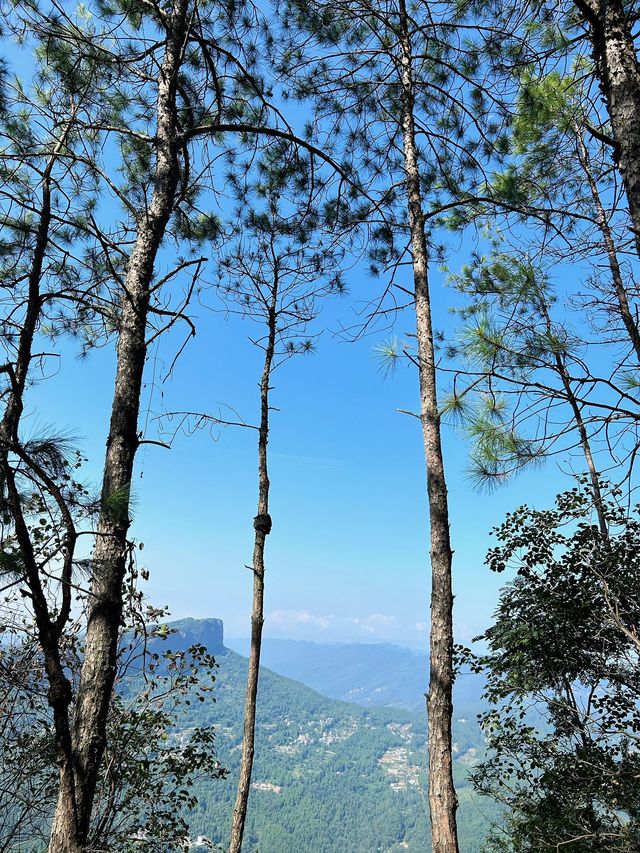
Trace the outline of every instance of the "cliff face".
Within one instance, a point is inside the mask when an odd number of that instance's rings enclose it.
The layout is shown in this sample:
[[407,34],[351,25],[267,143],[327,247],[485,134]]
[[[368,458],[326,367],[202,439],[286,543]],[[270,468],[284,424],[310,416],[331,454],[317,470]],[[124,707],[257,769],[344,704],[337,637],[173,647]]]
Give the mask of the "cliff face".
[[226,651],[223,641],[223,623],[221,619],[208,618],[202,619],[187,618],[168,623],[168,627],[176,631],[168,639],[167,646],[176,651],[182,651],[194,644],[201,644],[206,647],[209,653],[215,656],[223,655]]

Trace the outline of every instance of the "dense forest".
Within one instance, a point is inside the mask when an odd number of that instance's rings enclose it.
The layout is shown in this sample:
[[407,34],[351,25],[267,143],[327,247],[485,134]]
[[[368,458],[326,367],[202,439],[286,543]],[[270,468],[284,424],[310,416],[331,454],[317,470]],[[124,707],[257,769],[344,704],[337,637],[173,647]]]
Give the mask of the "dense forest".
[[[635,851],[640,849],[640,530],[635,479],[640,417],[640,322],[636,281],[640,249],[640,68],[636,45],[640,12],[632,0],[263,0],[0,0],[0,538],[0,851],[70,852],[186,850],[206,823],[216,826],[217,837],[199,842],[231,853],[300,851]],[[330,382],[345,382],[351,352],[366,339],[385,380],[411,376],[412,408],[400,408],[422,443],[414,465],[425,481],[423,563],[429,586],[423,629],[429,640],[424,713],[355,708],[261,671],[265,607],[279,527],[287,527],[277,495],[303,500],[274,463],[274,438],[293,414],[311,436],[310,412],[293,398],[281,412],[278,378],[295,368],[301,398],[315,386],[299,364],[337,336],[343,345]],[[143,474],[180,455],[192,438],[213,458],[222,431],[243,432],[250,449],[254,498],[242,511],[248,522],[247,661],[199,640],[179,649],[168,618],[195,545],[178,525],[173,533],[183,552],[163,601],[147,598],[145,550],[162,531],[134,518],[153,497],[135,486]],[[544,490],[491,519],[492,547],[476,559],[505,580],[491,618],[473,642],[455,627],[453,608],[479,591],[457,585],[456,550],[466,535],[450,486],[461,454],[484,509],[534,468],[545,469]],[[474,673],[484,686],[472,762],[460,763],[453,683],[460,674]],[[196,495],[176,476],[160,499],[178,499],[188,514],[208,499],[212,516],[233,499],[233,474]],[[67,362],[79,359],[88,369],[76,403],[52,420]],[[231,399],[215,403],[203,389],[212,376],[251,402],[250,417]],[[385,523],[383,505],[378,527],[397,556],[391,584],[402,589],[402,536]],[[399,756],[416,771],[401,801],[387,778]],[[250,341],[253,372],[215,347],[240,338]],[[382,429],[366,473],[392,467],[393,451]],[[319,513],[301,550],[312,552],[333,534]],[[323,789],[324,817],[314,796],[320,761],[340,780]],[[372,529],[359,528],[355,506],[350,539],[365,552]],[[363,396],[357,420],[363,436],[377,430]],[[475,798],[487,804],[478,822],[468,808]]]

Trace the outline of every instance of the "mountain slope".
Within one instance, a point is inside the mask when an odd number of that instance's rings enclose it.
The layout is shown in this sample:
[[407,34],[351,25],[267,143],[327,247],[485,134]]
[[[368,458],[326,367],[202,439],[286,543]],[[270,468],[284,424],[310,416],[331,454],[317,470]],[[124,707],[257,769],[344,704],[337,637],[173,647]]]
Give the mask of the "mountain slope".
[[[374,643],[326,644],[292,640],[264,639],[262,661],[265,666],[281,675],[298,680],[327,696],[352,702],[365,706],[392,706],[420,713],[424,712],[428,662],[425,654],[391,644]],[[457,679],[454,692],[455,716],[471,716],[477,713],[481,705],[482,679],[478,676],[463,672]],[[248,652],[248,639],[227,640],[228,647],[243,655]]]
[[[423,717],[396,709],[364,708],[325,697],[301,684],[264,669],[261,673],[256,754],[245,847],[246,853],[371,853],[423,852],[429,849],[425,789],[425,731]],[[230,772],[228,780],[196,782],[200,805],[191,818],[191,837],[203,834],[217,844],[226,844],[239,764],[246,660],[230,650],[218,655],[219,670],[214,690],[215,704],[191,706],[179,722],[181,730],[207,721],[216,723],[218,756]],[[462,853],[479,851],[486,824],[483,814],[491,805],[478,800],[463,779],[481,744],[480,734],[473,722],[457,723],[455,737],[457,744],[456,775],[459,781]],[[182,622],[180,636],[167,642],[175,649],[189,643],[190,634]]]

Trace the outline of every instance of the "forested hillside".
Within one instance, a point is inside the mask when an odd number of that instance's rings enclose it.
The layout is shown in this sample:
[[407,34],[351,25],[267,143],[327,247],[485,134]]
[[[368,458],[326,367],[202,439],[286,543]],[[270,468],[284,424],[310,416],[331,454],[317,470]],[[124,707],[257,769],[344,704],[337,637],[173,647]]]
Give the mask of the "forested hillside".
[[[295,681],[265,669],[261,672],[256,754],[244,850],[265,853],[343,853],[425,851],[426,823],[420,816],[425,772],[425,726],[423,716],[394,709],[363,708],[327,698]],[[238,769],[247,660],[230,650],[216,656],[218,666],[211,707],[196,703],[179,715],[178,729],[215,722],[217,757],[230,772],[228,779],[197,783],[198,807],[190,817],[192,839],[201,834],[222,845],[229,828]],[[460,828],[462,849],[471,853],[479,851],[490,820],[498,814],[491,801],[474,794],[466,775],[482,754],[483,738],[474,717],[454,724],[456,778],[460,799]],[[166,642],[176,649],[198,637],[206,639],[198,619],[173,623],[181,632]]]

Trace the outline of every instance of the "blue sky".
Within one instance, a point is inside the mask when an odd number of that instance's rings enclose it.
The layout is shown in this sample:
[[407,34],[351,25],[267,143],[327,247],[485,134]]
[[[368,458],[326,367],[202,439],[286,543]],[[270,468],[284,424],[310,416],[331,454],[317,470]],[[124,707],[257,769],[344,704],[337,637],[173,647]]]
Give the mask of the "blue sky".
[[[267,542],[266,636],[328,641],[391,641],[422,648],[427,645],[429,590],[428,532],[424,460],[419,422],[397,409],[418,410],[417,377],[413,368],[402,367],[388,379],[380,373],[373,348],[391,333],[382,330],[351,344],[331,332],[356,320],[354,312],[382,286],[357,267],[346,276],[350,295],[328,304],[319,324],[325,327],[312,357],[291,359],[275,374],[270,449],[273,531]],[[152,574],[146,590],[154,605],[168,605],[174,617],[222,617],[228,637],[248,635],[252,577],[245,566],[251,559],[256,495],[255,431],[227,427],[213,438],[208,432],[177,436],[170,451],[149,445],[140,450],[133,490],[135,503],[133,535],[146,546],[138,559]],[[196,309],[198,332],[181,357],[171,382],[161,380],[180,342],[175,335],[152,350],[146,373],[145,399],[141,418],[149,438],[158,438],[155,416],[163,410],[196,410],[219,414],[221,406],[232,406],[247,422],[256,421],[261,353],[247,339],[256,328],[237,317]],[[458,640],[465,642],[488,625],[504,577],[493,577],[483,564],[491,527],[501,521],[507,511],[525,501],[546,503],[565,480],[554,463],[526,473],[491,495],[477,493],[467,474],[467,446],[461,434],[445,427],[445,450],[451,509]],[[89,461],[85,477],[98,488],[107,430],[115,364],[114,348],[103,349],[80,361],[72,345],[65,345],[60,359],[49,362],[51,377],[30,390],[24,429],[35,432],[45,424],[76,434]],[[447,310],[456,295],[443,287],[442,276],[433,270],[434,324],[452,334],[454,324]],[[414,329],[410,311],[399,319],[393,333],[401,337]],[[25,71],[25,55],[5,46],[11,58]]]
[[[385,379],[374,356],[375,346],[389,334],[381,330],[355,343],[341,341],[331,330],[354,320],[354,309],[381,284],[355,270],[349,282],[350,295],[328,304],[320,321],[327,325],[312,356],[292,358],[275,373],[270,448],[273,530],[267,544],[266,635],[324,641],[390,641],[418,647],[426,646],[429,586],[427,506],[420,423],[397,409],[417,410],[417,377],[413,369],[404,367]],[[134,536],[145,543],[139,560],[152,574],[146,590],[154,604],[168,604],[174,616],[221,617],[229,637],[248,635],[252,575],[244,566],[250,561],[256,498],[255,431],[227,427],[212,437],[208,432],[177,436],[170,451],[149,445],[140,449],[134,486]],[[185,351],[170,382],[160,382],[178,339],[167,339],[148,362],[142,422],[148,421],[148,438],[158,438],[155,417],[162,409],[219,412],[222,404],[232,406],[247,422],[255,422],[261,353],[247,339],[256,329],[249,321],[200,310],[197,335]],[[491,495],[477,493],[466,472],[468,447],[459,432],[445,428],[445,450],[451,503],[458,639],[464,642],[487,626],[503,577],[493,577],[483,564],[490,528],[518,503],[552,495],[563,479],[554,463],[521,476]],[[104,450],[115,361],[113,349],[100,350],[84,361],[67,345],[55,376],[31,390],[28,429],[52,423],[76,433],[89,459],[86,476],[97,486]],[[453,329],[448,307],[454,296],[435,273],[433,279],[436,327]],[[411,332],[412,316],[408,312],[398,320],[394,334]]]

